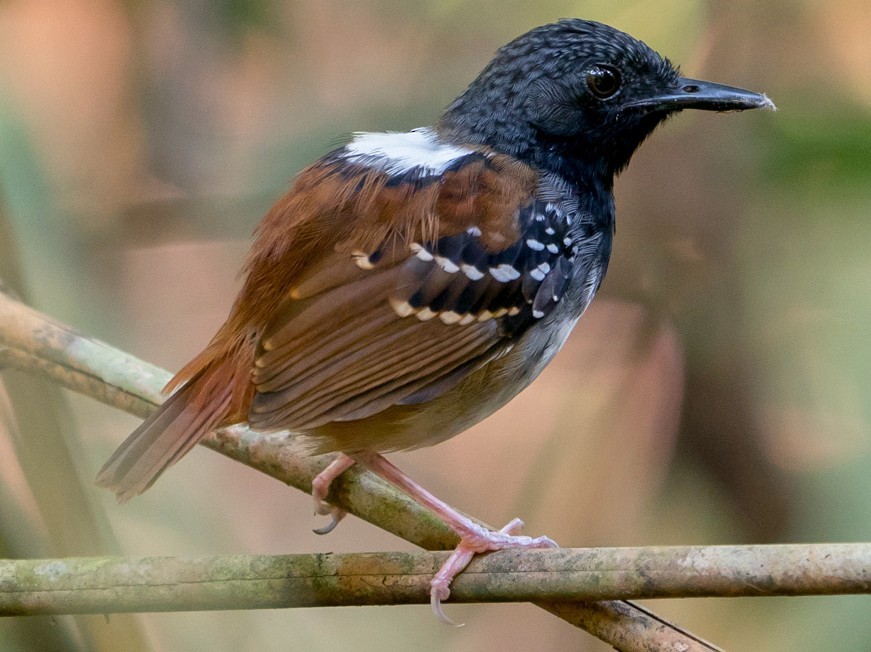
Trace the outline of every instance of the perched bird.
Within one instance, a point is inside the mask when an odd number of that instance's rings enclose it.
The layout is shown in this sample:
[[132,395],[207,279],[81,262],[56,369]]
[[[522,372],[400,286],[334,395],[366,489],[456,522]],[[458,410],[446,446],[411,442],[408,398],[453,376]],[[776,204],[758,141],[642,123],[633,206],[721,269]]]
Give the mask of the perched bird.
[[512,547],[531,548],[555,546],[549,538],[518,536],[519,519],[497,532],[489,532],[421,489],[380,454],[432,445],[454,436],[497,410],[533,381],[558,351],[601,284],[608,265],[614,230],[613,181],[645,138],[671,114],[686,109],[729,111],[775,107],[764,94],[681,77],[676,68],[645,44],[607,25],[573,18],[533,29],[503,47],[463,94],[450,104],[436,125],[403,133],[362,133],[302,171],[260,224],[244,270],[245,282],[227,320],[208,346],[170,380],[165,403],[125,440],[100,471],[97,480],[124,501],[142,492],[212,429],[244,421],[258,431],[289,431],[309,439],[314,453],[341,453],[312,484],[317,513],[334,515],[329,530],[344,514],[324,502],[331,481],[355,462],[388,480],[436,513],[458,533],[462,543],[432,582],[432,603],[438,614],[451,580],[476,553]]

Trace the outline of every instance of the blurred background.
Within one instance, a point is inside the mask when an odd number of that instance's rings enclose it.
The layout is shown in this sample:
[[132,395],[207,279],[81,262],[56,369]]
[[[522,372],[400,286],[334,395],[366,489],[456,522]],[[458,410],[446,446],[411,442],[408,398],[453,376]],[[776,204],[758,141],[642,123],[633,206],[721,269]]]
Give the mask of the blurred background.
[[[568,15],[597,19],[629,32],[681,64],[685,74],[768,92],[781,110],[735,115],[684,113],[647,141],[617,185],[618,226],[615,253],[602,291],[556,361],[530,389],[491,419],[447,444],[392,458],[434,494],[495,525],[522,515],[530,535],[548,534],[565,546],[722,544],[871,540],[871,139],[871,3],[736,0],[514,1],[187,0],[3,0],[0,4],[0,277],[28,302],[64,322],[173,371],[201,349],[227,313],[252,228],[300,168],[356,130],[402,130],[432,123],[504,42],[533,27]],[[96,471],[137,420],[9,370],[0,375],[0,554],[6,557],[310,552],[410,549],[410,545],[351,517],[327,538],[315,536],[309,498],[207,450],[195,450],[145,495],[122,507],[91,483]],[[531,605],[448,605],[448,614],[465,628],[444,627],[424,607],[333,609],[1,620],[0,650],[354,650],[605,649],[605,645]],[[871,647],[868,597],[658,601],[652,608],[728,649],[857,650]]]

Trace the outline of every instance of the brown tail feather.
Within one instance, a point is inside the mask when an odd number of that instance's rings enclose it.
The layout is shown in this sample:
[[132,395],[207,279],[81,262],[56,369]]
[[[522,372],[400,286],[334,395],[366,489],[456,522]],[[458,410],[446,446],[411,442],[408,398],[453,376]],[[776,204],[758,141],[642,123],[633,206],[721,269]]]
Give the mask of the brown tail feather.
[[123,503],[148,489],[165,470],[179,459],[226,417],[231,403],[231,392],[228,386],[205,407],[190,399],[197,392],[193,379],[175,392],[119,446],[97,475],[96,483],[115,492],[119,502]]

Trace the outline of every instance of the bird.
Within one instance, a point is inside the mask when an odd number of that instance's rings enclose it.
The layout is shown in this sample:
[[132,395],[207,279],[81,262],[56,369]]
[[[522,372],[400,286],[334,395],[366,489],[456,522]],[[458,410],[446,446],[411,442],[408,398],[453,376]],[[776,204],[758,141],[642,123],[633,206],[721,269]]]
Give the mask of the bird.
[[642,142],[667,118],[687,108],[726,112],[775,107],[765,94],[681,76],[679,69],[640,40],[605,24],[574,18],[534,28],[506,44],[460,96],[448,105],[435,125],[405,132],[359,133],[300,172],[258,226],[243,272],[244,282],[227,319],[204,350],[181,369],[166,386],[167,399],[117,449],[98,473],[97,484],[115,492],[121,503],[142,492],[213,429],[243,422],[260,432],[289,432],[302,439],[312,454],[339,453],[311,485],[316,513],[333,517],[320,533],[331,531],[345,512],[325,502],[331,481],[355,463],[384,478],[432,511],[456,532],[461,542],[431,582],[430,599],[437,616],[448,622],[440,604],[449,597],[451,580],[479,553],[508,548],[534,549],[557,546],[550,538],[521,536],[519,518],[492,532],[433,496],[388,461],[383,454],[434,445],[457,435],[503,406],[535,379],[557,353],[600,286],[608,268],[615,228],[614,181]]

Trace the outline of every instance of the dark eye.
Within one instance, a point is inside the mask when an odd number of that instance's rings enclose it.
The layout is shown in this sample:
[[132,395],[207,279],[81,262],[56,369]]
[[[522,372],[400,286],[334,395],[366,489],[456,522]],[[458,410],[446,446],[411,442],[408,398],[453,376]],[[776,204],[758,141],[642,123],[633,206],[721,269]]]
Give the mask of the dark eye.
[[599,99],[607,99],[613,96],[619,91],[621,84],[621,77],[619,71],[611,66],[601,65],[596,65],[587,71],[586,79],[587,87],[594,96]]

